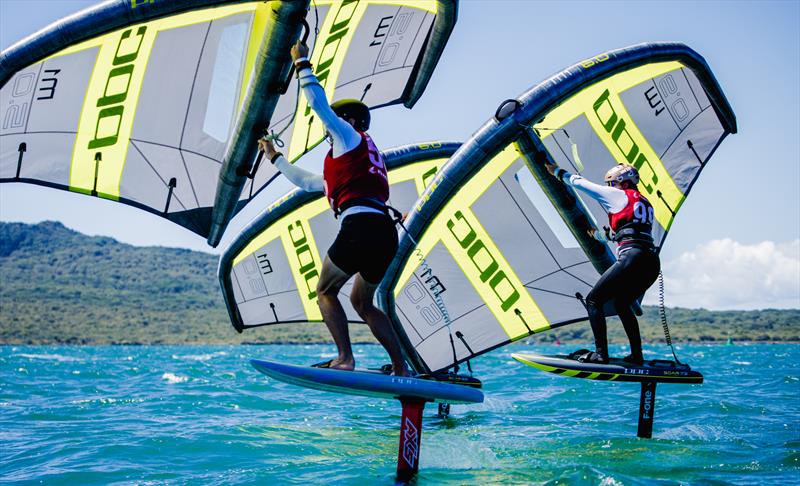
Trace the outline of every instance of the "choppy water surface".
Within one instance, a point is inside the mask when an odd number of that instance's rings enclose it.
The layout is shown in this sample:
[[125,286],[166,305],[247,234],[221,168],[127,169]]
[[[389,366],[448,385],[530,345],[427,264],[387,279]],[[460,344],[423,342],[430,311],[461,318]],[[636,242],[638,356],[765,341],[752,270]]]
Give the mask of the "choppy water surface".
[[[333,346],[273,346],[220,347],[158,346],[136,347],[0,347],[0,481],[7,483],[88,484],[321,484],[392,484],[394,475],[400,408],[396,401],[347,396],[309,390],[270,380],[250,367],[249,358],[263,358],[299,364],[311,363],[333,355]],[[426,408],[419,484],[782,484],[800,484],[800,345],[700,346],[679,346],[679,357],[706,375],[704,385],[659,385],[653,440],[635,438],[639,384],[598,382],[556,376],[525,367],[510,358],[510,352],[522,350],[554,354],[567,351],[560,347],[520,346],[499,350],[472,362],[476,375],[484,381],[485,404],[453,406],[450,419],[436,419],[434,405]],[[359,366],[378,366],[386,360],[379,346],[356,347]],[[666,347],[652,347],[647,358],[665,357]]]

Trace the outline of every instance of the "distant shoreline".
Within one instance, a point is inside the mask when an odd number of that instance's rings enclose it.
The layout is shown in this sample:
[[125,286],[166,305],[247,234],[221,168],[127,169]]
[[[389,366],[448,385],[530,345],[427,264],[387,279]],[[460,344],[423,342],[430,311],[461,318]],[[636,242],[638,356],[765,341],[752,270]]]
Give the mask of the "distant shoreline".
[[[323,323],[270,325],[238,334],[232,327],[217,278],[218,257],[201,252],[155,247],[136,247],[120,243],[110,238],[85,236],[52,221],[33,225],[0,222],[0,344],[5,345],[142,345],[331,344],[330,334]],[[729,337],[735,342],[772,343],[800,343],[800,309],[771,309],[744,311],[717,311],[667,307],[666,312],[673,340],[678,343],[726,343]],[[520,342],[586,346],[593,341],[589,323],[583,322],[555,328],[524,338]],[[643,305],[643,314],[639,319],[642,338],[647,344],[665,341],[658,307]],[[376,342],[366,325],[354,324],[349,327],[352,343],[363,344]],[[609,343],[626,344],[627,339],[617,318],[610,318],[608,328]]]

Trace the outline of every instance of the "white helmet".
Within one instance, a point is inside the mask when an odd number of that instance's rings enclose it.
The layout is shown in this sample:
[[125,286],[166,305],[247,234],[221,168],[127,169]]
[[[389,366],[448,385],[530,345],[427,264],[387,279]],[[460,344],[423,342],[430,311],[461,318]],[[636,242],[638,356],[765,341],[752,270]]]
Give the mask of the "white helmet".
[[634,185],[638,184],[640,180],[639,174],[636,168],[632,166],[624,164],[619,164],[608,170],[604,177],[606,183],[614,182],[621,183],[625,181],[629,181]]

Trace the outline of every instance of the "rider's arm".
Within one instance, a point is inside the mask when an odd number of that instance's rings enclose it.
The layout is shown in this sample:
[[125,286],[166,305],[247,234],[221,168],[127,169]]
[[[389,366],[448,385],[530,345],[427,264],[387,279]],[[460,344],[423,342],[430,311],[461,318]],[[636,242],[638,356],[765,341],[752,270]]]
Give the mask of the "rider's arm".
[[306,65],[298,70],[298,80],[311,107],[323,123],[333,139],[333,156],[337,157],[356,148],[361,143],[361,136],[353,126],[338,116],[330,107],[324,90],[310,68],[306,58],[298,58],[296,63]]
[[586,193],[600,204],[607,213],[614,214],[624,209],[628,202],[627,196],[624,190],[608,186],[597,184],[587,180],[578,174],[572,174],[563,169],[557,168],[554,175],[566,184],[574,187]]
[[278,170],[294,184],[307,192],[319,192],[323,191],[323,179],[322,175],[305,170],[292,164],[280,153],[276,153],[273,158],[272,162]]

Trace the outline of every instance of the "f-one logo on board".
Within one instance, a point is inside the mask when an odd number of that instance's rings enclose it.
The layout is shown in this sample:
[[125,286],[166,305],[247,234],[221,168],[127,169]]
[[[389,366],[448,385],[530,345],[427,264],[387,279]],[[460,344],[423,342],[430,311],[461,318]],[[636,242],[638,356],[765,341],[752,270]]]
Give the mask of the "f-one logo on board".
[[511,282],[506,273],[502,270],[496,258],[492,255],[484,242],[478,237],[476,232],[466,219],[461,211],[456,211],[453,218],[447,220],[447,227],[460,246],[465,250],[470,261],[478,271],[481,282],[488,284],[499,302],[503,312],[507,311],[520,299],[520,294]]
[[311,301],[317,297],[316,286],[319,279],[319,273],[316,268],[316,263],[304,227],[299,219],[287,227],[290,239],[292,243],[299,266],[298,270],[302,276],[306,286],[306,298]]
[[[97,100],[96,105],[100,109],[97,116],[93,138],[88,144],[88,149],[92,150],[114,146],[118,143],[120,130],[125,116],[125,103],[127,99],[135,66],[135,62],[139,54],[147,27],[139,26],[135,33],[130,29],[123,32],[117,47],[111,68],[106,77],[106,81],[102,96]],[[129,117],[135,115],[132,113],[126,113]]]
[[627,128],[628,123],[616,112],[610,100],[610,92],[606,88],[593,104],[594,112],[603,127],[627,162],[635,167],[639,172],[642,185],[648,194],[654,195],[660,180],[644,153],[640,150],[640,146],[633,138]]

